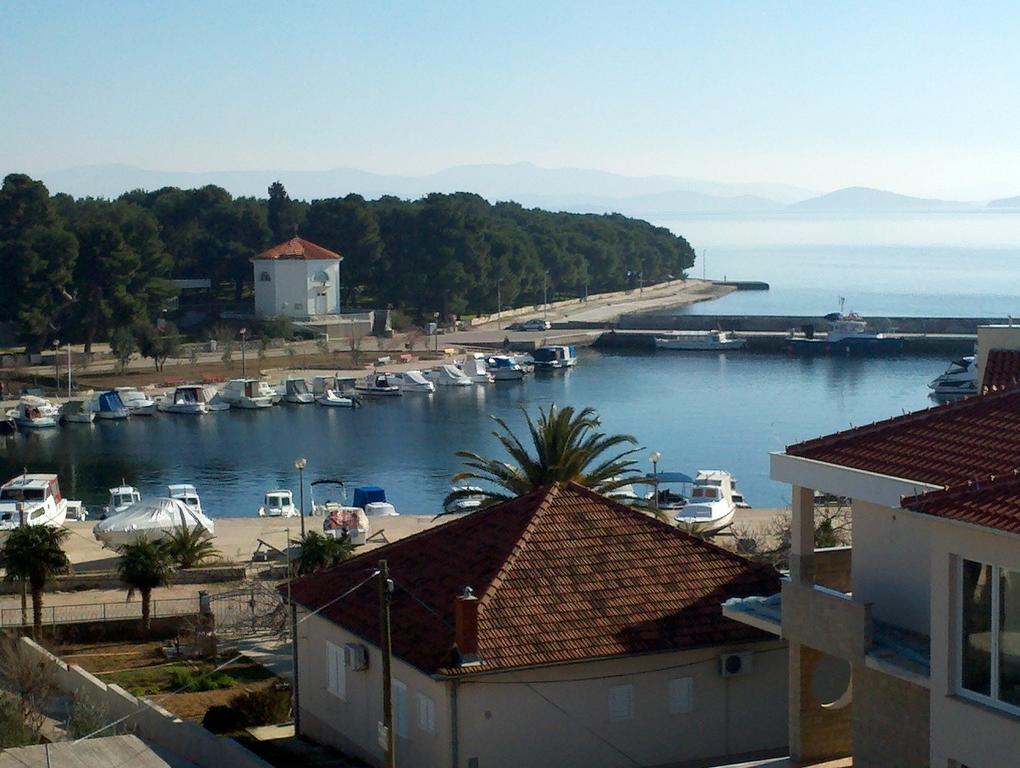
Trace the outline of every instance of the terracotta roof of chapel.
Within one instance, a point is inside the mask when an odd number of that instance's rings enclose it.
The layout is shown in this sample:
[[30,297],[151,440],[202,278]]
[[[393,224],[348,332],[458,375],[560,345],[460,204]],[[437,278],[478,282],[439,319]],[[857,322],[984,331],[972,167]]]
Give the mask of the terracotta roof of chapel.
[[299,237],[295,237],[276,245],[262,252],[253,258],[253,260],[333,260],[342,259],[341,255],[309,241]]
[[[766,634],[722,616],[721,603],[732,597],[775,593],[779,588],[779,574],[769,566],[756,564],[633,509],[621,505],[575,484],[555,484],[428,530],[291,583],[293,601],[310,610],[323,606],[373,573],[379,560],[385,558],[396,587],[392,601],[393,653],[425,672],[452,675],[767,639]],[[374,578],[350,595],[328,606],[319,615],[378,645],[380,616]],[[478,601],[478,666],[459,668],[454,650],[454,603],[469,585]]]

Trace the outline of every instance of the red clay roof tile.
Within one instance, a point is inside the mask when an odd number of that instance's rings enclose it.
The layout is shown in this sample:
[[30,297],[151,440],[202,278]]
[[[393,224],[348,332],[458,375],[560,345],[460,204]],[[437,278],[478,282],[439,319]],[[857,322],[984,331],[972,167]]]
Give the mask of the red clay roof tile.
[[1020,535],[1020,476],[1011,472],[1003,476],[972,481],[945,489],[904,498],[901,503],[904,508],[930,515],[964,522]]
[[975,478],[1010,473],[1020,465],[1020,388],[969,398],[786,447],[787,454],[904,479],[945,486],[960,484]]
[[[764,639],[765,634],[721,616],[721,603],[731,597],[778,592],[779,574],[576,485],[554,485],[429,530],[291,583],[292,598],[310,610],[324,605],[372,573],[380,559],[386,559],[396,588],[392,603],[393,648],[396,655],[428,673],[458,674]],[[321,615],[374,643],[379,643],[379,612],[374,581],[322,611]],[[454,600],[469,585],[478,599],[480,666],[458,668],[454,660]]]
[[1014,388],[1020,383],[1020,351],[1001,349],[991,349],[988,354],[984,369],[981,386],[981,393],[989,393]]
[[295,237],[270,248],[257,255],[253,260],[331,260],[342,259],[342,256],[323,247],[299,237]]

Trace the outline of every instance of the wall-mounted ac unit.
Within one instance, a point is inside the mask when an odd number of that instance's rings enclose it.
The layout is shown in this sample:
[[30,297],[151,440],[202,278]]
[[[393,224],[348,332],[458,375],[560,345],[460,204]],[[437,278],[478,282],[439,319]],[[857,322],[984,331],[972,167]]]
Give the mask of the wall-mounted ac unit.
[[750,674],[752,670],[752,652],[735,652],[720,654],[720,673],[723,677],[727,677]]
[[344,648],[345,664],[347,668],[353,671],[362,671],[368,669],[369,659],[366,646],[356,643],[347,643]]

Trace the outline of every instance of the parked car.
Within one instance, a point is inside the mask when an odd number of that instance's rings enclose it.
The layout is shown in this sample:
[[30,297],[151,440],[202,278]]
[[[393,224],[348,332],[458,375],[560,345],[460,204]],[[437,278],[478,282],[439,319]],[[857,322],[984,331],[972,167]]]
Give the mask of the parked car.
[[547,320],[540,318],[535,318],[522,323],[521,329],[525,331],[543,331],[551,329],[551,323]]

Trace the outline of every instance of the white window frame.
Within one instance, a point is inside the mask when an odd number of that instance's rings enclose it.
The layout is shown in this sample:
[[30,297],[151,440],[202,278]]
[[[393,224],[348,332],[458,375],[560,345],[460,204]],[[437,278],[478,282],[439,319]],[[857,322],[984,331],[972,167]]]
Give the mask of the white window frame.
[[338,645],[326,640],[327,686],[328,693],[343,701],[347,701],[346,688],[346,671],[345,650],[343,645]]
[[[668,682],[667,694],[668,698],[668,706],[670,714],[686,714],[691,713],[694,709],[694,682],[692,677],[682,677],[678,678],[671,678]],[[684,693],[686,697],[686,705],[681,705],[679,701],[679,689],[685,689]]]
[[[627,722],[635,719],[634,685],[630,684],[625,685],[611,686],[608,690],[607,696],[608,714],[610,722]],[[621,702],[627,704],[625,713],[620,706]],[[626,697],[621,699],[617,697]]]
[[[1014,705],[999,699],[999,670],[1000,598],[1000,575],[1002,570],[1016,571],[1020,569],[999,566],[986,561],[960,555],[956,559],[956,598],[953,614],[956,625],[954,633],[955,663],[954,688],[957,696],[1015,715],[1020,715],[1020,706]],[[963,685],[963,571],[965,560],[991,568],[991,622],[990,633],[991,637],[990,650],[990,696],[966,689]]]
[[392,724],[395,736],[405,739],[408,739],[408,721],[409,717],[407,697],[407,688],[405,684],[396,679],[392,679],[392,696],[393,718]]
[[430,697],[422,693],[418,693],[416,697],[417,705],[417,719],[418,729],[431,735],[435,735],[436,731],[435,714],[435,701]]

